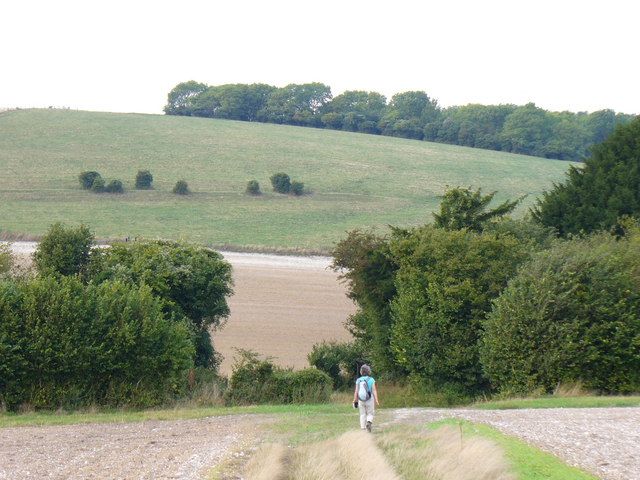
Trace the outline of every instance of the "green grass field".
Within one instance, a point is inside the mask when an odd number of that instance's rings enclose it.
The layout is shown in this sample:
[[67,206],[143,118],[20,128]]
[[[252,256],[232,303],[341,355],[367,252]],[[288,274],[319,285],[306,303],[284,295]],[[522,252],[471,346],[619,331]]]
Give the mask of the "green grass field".
[[[40,235],[55,221],[89,224],[99,238],[121,238],[127,236],[182,238],[214,245],[327,249],[349,229],[390,225],[408,226],[428,222],[446,186],[470,186],[499,191],[499,199],[529,195],[518,212],[523,213],[541,191],[562,178],[570,163],[478,149],[370,135],[278,125],[156,115],[102,113],[55,110],[22,110],[0,113],[0,231]],[[83,170],[98,170],[106,180],[120,178],[128,189],[124,195],[97,195],[81,190],[76,177]],[[281,171],[305,183],[314,193],[299,199],[270,192],[269,175]],[[140,168],[152,170],[155,188],[150,191],[133,191],[135,175]],[[258,179],[264,195],[256,198],[243,195],[247,180]],[[181,198],[170,191],[178,179],[186,180],[194,194]]]

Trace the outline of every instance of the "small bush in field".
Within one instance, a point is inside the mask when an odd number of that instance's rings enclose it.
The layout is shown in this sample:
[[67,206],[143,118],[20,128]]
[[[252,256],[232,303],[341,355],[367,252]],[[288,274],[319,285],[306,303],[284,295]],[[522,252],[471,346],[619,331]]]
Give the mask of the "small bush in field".
[[124,193],[124,189],[123,184],[120,180],[112,180],[105,186],[104,191],[104,192],[109,193],[115,193],[119,194]]
[[291,193],[296,196],[300,196],[304,194],[304,184],[305,183],[295,180],[291,182],[290,189],[290,193]]
[[91,191],[95,193],[103,193],[105,190],[105,183],[102,177],[97,177],[93,182],[91,186]]
[[135,189],[152,189],[153,176],[149,170],[139,170],[136,176],[135,183]]
[[178,180],[180,181],[177,181],[173,189],[173,193],[175,194],[182,195],[188,195],[190,192],[187,182],[183,180]]
[[94,171],[83,171],[79,176],[79,180],[80,184],[83,189],[87,190],[91,189],[96,179],[101,178],[101,176],[98,172]]
[[258,181],[254,180],[250,180],[247,184],[245,192],[250,195],[252,195],[256,196],[261,194],[260,187]]
[[279,193],[286,194],[290,193],[291,184],[291,180],[289,176],[285,173],[276,173],[269,178],[273,187],[273,190]]

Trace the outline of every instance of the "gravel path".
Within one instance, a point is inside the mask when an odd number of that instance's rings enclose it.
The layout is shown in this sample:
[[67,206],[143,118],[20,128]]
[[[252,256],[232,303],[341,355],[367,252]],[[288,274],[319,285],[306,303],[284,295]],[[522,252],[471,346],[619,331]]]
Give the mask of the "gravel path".
[[489,425],[505,433],[522,439],[562,459],[569,464],[590,472],[602,479],[611,480],[640,480],[640,408],[592,408],[588,409],[537,409],[481,411],[475,410],[401,409],[395,411],[392,422],[423,423],[449,418],[460,418]]
[[36,427],[0,428],[0,479],[14,480],[31,479],[197,479],[207,478],[207,472],[235,449],[241,449],[250,444],[255,433],[254,423],[262,417],[233,415],[192,420],[164,421]]

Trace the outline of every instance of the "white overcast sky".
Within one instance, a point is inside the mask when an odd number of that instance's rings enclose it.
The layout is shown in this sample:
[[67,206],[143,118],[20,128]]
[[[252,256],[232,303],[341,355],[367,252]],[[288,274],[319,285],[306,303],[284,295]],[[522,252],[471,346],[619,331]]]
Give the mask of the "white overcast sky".
[[378,91],[388,96],[405,90],[424,90],[444,106],[472,103],[533,103],[552,110],[590,111],[607,108],[628,113],[640,113],[640,0],[484,0],[412,1],[400,0],[236,1],[56,0],[4,0],[0,1],[0,108],[58,106],[87,110],[160,113],[170,89],[178,83],[192,79],[212,85],[228,83],[266,83],[278,86],[315,81],[331,85],[334,96],[346,90]]

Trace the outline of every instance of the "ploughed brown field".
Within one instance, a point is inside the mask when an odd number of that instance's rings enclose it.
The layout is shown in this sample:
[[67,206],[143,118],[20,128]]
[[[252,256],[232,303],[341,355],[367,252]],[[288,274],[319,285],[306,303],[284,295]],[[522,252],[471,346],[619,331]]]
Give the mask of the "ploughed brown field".
[[284,257],[270,255],[223,253],[233,266],[235,295],[229,299],[231,314],[225,326],[219,331],[213,332],[215,347],[224,357],[220,373],[229,374],[236,354],[234,348],[250,349],[266,356],[271,356],[277,365],[301,368],[308,366],[307,356],[314,344],[324,340],[349,341],[350,335],[342,325],[348,316],[355,311],[355,305],[346,297],[344,285],[339,282],[337,274],[328,268],[330,259],[321,257]]

